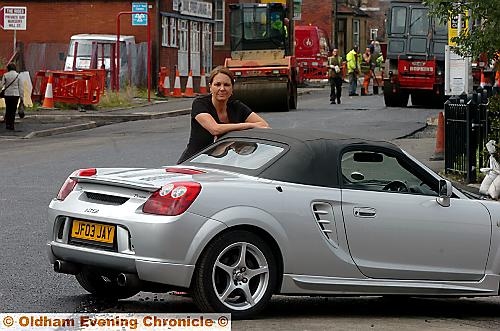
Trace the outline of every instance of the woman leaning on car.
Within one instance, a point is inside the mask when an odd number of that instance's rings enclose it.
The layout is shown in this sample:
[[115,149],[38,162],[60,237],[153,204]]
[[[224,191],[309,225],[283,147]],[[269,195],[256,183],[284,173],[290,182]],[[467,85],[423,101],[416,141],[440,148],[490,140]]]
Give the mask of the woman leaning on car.
[[268,123],[241,101],[231,98],[233,92],[234,80],[234,75],[229,69],[223,66],[219,66],[211,71],[209,78],[210,94],[196,98],[193,102],[191,112],[191,131],[188,143],[186,148],[178,161],[178,164],[183,162],[213,142],[218,137],[228,132],[233,131],[255,128],[269,128]]

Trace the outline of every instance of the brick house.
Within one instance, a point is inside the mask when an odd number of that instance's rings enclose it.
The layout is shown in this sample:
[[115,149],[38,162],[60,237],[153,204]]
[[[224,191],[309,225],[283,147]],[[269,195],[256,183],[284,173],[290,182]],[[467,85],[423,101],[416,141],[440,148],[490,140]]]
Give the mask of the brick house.
[[[25,1],[3,0],[1,6],[19,6],[27,8],[27,30],[16,30],[15,37],[18,47],[23,50],[26,68],[32,75],[39,70],[62,70],[68,50],[68,45],[71,35],[85,33],[116,34],[118,13],[132,11],[132,2],[141,2],[147,4],[150,21],[153,87],[160,67],[167,67],[170,71],[170,81],[174,82],[175,68],[179,69],[182,87],[186,83],[189,70],[193,72],[195,91],[199,83],[199,79],[202,67],[207,72],[217,65],[224,63],[224,59],[230,55],[228,16],[230,3],[245,2],[256,2],[251,0],[127,0],[88,1],[77,0],[39,0]],[[326,31],[332,44],[338,45],[343,55],[349,50],[355,40],[361,45],[366,44],[371,32],[382,36],[383,24],[375,22],[373,18],[379,16],[376,9],[388,0],[301,0],[301,17],[294,24],[316,24]],[[143,26],[132,26],[131,15],[120,15],[120,32],[124,35],[134,35],[138,45],[147,46],[147,28]],[[14,30],[0,30],[0,65],[4,66],[14,51]],[[144,64],[134,69],[145,77],[146,68]]]
[[[16,30],[15,37],[18,48],[23,50],[26,68],[32,75],[39,70],[62,70],[68,50],[69,39],[72,35],[81,33],[116,34],[118,13],[132,11],[132,1],[115,0],[101,1],[80,1],[62,0],[49,1],[35,0],[27,2],[7,0],[2,0],[2,6],[18,6],[27,8],[27,30]],[[171,72],[171,82],[174,78],[175,68],[179,69],[183,86],[187,78],[189,68],[193,70],[195,85],[198,83],[202,65],[207,71],[213,67],[212,52],[213,43],[212,32],[214,22],[212,18],[214,1],[206,0],[139,0],[143,3],[147,3],[151,30],[152,64],[153,86],[160,67],[168,67]],[[128,15],[120,15],[120,33],[124,35],[134,35],[137,43],[147,47],[147,26],[132,26],[132,17]],[[0,65],[6,66],[6,61],[14,54],[14,30],[0,30]],[[147,70],[143,65],[139,70],[143,73]]]
[[359,44],[361,51],[372,40],[376,40],[382,43],[385,41],[385,23],[386,11],[389,5],[390,0],[333,0],[337,10],[334,9],[333,22],[335,22],[332,35],[338,46],[341,51],[347,52],[352,48],[354,44]]

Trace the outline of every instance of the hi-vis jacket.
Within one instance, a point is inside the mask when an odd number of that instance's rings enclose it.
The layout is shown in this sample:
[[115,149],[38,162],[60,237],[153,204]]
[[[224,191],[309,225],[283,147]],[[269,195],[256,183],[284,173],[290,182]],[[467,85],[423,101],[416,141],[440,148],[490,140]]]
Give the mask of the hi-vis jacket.
[[361,55],[362,54],[356,53],[353,48],[346,56],[347,64],[347,68],[348,74],[350,74],[356,70],[358,74],[361,71],[360,64],[362,60]]

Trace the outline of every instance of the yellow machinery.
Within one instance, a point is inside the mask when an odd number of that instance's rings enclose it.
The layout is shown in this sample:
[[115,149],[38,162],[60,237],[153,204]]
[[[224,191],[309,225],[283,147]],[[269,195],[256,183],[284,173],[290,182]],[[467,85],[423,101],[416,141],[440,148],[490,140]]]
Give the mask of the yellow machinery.
[[297,64],[293,52],[293,42],[292,9],[279,2],[272,3],[239,3],[230,5],[231,58],[225,59],[225,66],[235,73],[236,81],[234,92],[234,97],[240,100],[249,106],[255,111],[288,111],[297,107],[297,81],[298,75]]

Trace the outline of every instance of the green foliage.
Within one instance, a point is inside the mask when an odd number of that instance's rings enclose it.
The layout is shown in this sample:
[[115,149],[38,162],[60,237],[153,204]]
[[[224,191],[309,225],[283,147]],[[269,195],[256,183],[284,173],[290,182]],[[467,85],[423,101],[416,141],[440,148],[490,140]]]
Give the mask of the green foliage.
[[489,98],[488,109],[488,115],[489,125],[490,129],[489,138],[497,141],[497,143],[500,143],[500,94],[495,95]]
[[[136,91],[136,98],[145,99],[149,98],[148,97],[148,92],[147,88],[141,87],[143,88],[137,88]],[[156,91],[152,88],[150,92],[150,97],[151,99],[164,100],[165,98],[166,97],[161,97],[157,95]]]
[[133,87],[129,86],[124,89],[122,89],[118,92],[107,90],[105,94],[101,96],[100,101],[97,108],[114,108],[127,107],[131,106],[137,90]]
[[483,1],[475,0],[471,1],[460,0],[456,1],[442,0],[424,0],[424,4],[430,7],[431,15],[443,21],[456,17],[460,14],[465,14],[464,18],[470,14],[472,19],[468,25],[473,27],[471,31],[464,29],[459,36],[452,39],[457,43],[457,47],[456,51],[463,56],[469,56],[473,58],[478,58],[479,54],[486,53],[489,59],[495,59],[497,53],[500,49],[500,34],[497,27],[500,20],[500,0],[487,0]]

